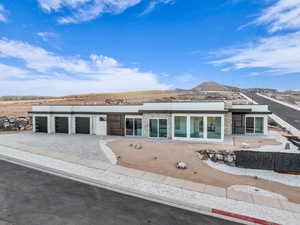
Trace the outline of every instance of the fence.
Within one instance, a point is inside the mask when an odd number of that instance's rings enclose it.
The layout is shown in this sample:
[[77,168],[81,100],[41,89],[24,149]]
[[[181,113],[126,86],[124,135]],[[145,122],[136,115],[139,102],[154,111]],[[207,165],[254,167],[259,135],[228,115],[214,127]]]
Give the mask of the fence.
[[294,153],[267,152],[247,151],[237,151],[235,152],[236,156],[236,166],[241,168],[262,169],[279,171],[292,172],[300,172],[300,154]]

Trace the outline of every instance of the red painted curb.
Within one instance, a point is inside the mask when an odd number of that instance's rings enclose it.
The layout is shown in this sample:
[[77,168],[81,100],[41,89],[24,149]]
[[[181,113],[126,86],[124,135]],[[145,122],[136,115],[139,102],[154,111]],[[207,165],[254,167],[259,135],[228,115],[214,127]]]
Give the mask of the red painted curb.
[[272,222],[271,222],[264,220],[251,217],[237,214],[224,211],[216,209],[212,209],[212,213],[218,214],[235,218],[247,221],[252,222],[263,225],[280,225],[280,224]]

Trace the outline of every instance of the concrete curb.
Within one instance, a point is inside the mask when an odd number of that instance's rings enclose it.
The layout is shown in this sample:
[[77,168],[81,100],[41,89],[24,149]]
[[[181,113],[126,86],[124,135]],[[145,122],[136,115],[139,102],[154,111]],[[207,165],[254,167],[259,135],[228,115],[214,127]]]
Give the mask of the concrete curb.
[[106,144],[112,140],[101,140],[99,141],[100,149],[105,156],[110,162],[111,164],[116,165],[117,163],[117,158],[113,151],[109,148]]

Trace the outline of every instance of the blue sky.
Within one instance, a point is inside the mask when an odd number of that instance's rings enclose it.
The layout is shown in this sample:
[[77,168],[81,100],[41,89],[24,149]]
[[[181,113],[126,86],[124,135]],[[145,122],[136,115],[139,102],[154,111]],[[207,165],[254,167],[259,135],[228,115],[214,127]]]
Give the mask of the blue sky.
[[60,95],[101,92],[155,89],[190,88],[204,81],[211,81],[243,87],[264,87],[281,89],[300,89],[300,0],[96,0],[0,0],[0,80],[1,86],[0,95]]

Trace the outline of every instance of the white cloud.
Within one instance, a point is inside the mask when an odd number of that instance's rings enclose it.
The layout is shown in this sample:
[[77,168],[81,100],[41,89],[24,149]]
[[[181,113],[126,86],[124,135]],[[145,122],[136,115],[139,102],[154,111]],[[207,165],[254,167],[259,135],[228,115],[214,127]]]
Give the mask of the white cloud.
[[141,16],[144,15],[151,13],[157,6],[157,5],[162,4],[172,4],[174,3],[173,0],[152,0],[148,5],[146,9],[140,14]]
[[[146,89],[169,89],[168,85],[163,84],[158,81],[158,76],[151,72],[142,72],[137,68],[130,68],[122,66],[116,59],[101,55],[91,54],[89,59],[83,59],[79,57],[66,57],[57,55],[42,48],[28,44],[23,42],[5,39],[0,39],[0,58],[7,58],[10,60],[20,60],[24,62],[26,70],[16,67],[10,67],[0,63],[0,70],[4,70],[2,77],[0,77],[1,85],[5,86],[5,89],[0,90],[0,95],[15,94],[38,94],[57,95],[111,91],[145,90]],[[23,78],[22,81],[13,78]]]
[[6,17],[7,11],[1,3],[0,6],[0,22],[7,22],[7,18]]
[[37,32],[37,35],[44,41],[46,41],[44,42],[51,40],[49,39],[53,39],[57,37],[57,34],[52,32]]
[[297,32],[283,35],[274,36],[269,38],[263,38],[257,43],[252,44],[245,47],[229,49],[228,51],[219,51],[221,59],[211,62],[212,64],[220,66],[225,66],[222,71],[226,71],[234,69],[242,69],[263,68],[266,72],[275,73],[295,73],[300,72],[300,31]]
[[27,78],[29,75],[30,74],[29,71],[22,69],[7,65],[3,64],[0,64],[0,72],[1,70],[0,76],[0,80],[6,79],[9,78]]
[[127,9],[134,6],[138,4],[142,0],[38,0],[41,7],[46,11],[50,13],[53,12],[57,12],[65,8],[67,8],[71,11],[71,15],[69,16],[59,18],[58,22],[64,24],[74,23],[78,23],[92,20],[106,13],[116,14],[121,13]]
[[255,23],[258,24],[268,25],[268,31],[271,32],[275,32],[280,30],[289,29],[299,29],[300,27],[300,0],[277,0],[277,2],[264,10],[261,15],[256,19]]
[[[273,34],[266,38],[262,38],[254,43],[249,43],[245,46],[218,51],[216,56],[220,59],[211,62],[213,65],[222,66],[221,71],[226,71],[242,69],[254,69],[258,68],[262,70],[260,73],[254,72],[256,75],[264,73],[281,74],[300,73],[300,0],[276,0],[275,2],[265,9],[262,13],[254,22],[257,25],[266,25],[267,30]],[[274,32],[284,30],[289,32],[274,35]],[[249,75],[253,75],[252,71]]]

